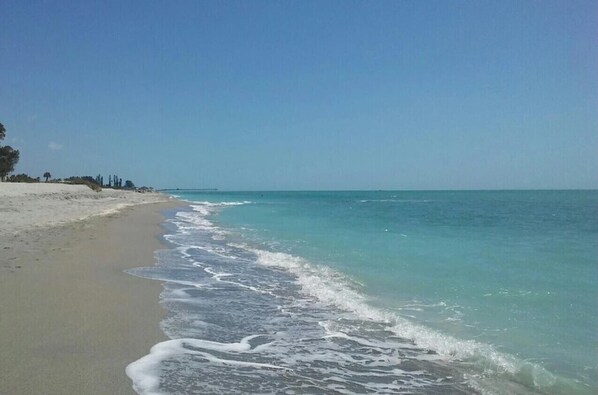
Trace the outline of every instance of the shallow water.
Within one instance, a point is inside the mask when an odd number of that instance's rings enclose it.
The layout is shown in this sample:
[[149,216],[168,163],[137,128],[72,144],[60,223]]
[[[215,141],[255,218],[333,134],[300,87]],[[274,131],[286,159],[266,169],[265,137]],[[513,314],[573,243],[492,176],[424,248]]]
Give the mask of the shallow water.
[[597,191],[499,191],[495,192],[288,192],[180,194],[180,198],[192,201],[190,208],[170,213],[166,238],[173,248],[157,252],[157,266],[137,269],[132,274],[166,281],[161,303],[171,312],[161,326],[172,340],[156,345],[151,353],[126,369],[139,393],[184,393],[196,390],[206,393],[476,393],[594,393],[598,387],[596,378],[597,278]]

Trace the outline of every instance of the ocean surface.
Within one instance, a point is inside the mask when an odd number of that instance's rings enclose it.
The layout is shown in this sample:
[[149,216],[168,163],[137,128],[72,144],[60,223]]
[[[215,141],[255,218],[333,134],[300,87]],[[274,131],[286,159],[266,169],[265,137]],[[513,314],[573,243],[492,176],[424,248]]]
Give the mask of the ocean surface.
[[594,394],[598,392],[598,191],[448,191],[442,192],[354,191],[348,192],[227,192],[175,193],[190,206],[166,213],[165,238],[169,247],[156,252],[156,266],[134,269],[132,274],[165,282],[160,302],[169,312],[161,324],[170,340],[155,345],[149,354],[127,366],[127,372],[139,394],[223,393],[296,394],[410,393],[423,394],[468,393],[501,394]]

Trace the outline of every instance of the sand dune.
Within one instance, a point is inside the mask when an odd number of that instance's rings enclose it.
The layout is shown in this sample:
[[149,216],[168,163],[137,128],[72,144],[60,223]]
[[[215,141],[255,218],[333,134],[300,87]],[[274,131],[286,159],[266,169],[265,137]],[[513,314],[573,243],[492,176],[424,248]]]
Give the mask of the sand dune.
[[83,185],[75,185],[44,183],[0,183],[0,216],[2,223],[0,230],[0,238],[34,228],[58,225],[95,216],[113,213],[125,207],[134,205],[167,201],[169,197],[158,193],[139,193],[131,191],[104,189],[100,192],[96,192]]

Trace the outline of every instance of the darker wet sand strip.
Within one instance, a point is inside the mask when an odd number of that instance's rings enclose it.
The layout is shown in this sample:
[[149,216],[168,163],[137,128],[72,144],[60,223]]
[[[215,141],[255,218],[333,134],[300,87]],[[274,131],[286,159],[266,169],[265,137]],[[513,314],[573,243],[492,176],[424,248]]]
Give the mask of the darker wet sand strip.
[[161,233],[162,210],[179,206],[180,202],[171,202],[134,206],[107,217],[98,217],[61,226],[20,233],[0,242],[0,394],[135,394],[125,373],[125,367],[148,352],[152,345],[166,339],[158,326],[164,312],[158,302],[161,284],[124,273],[124,269],[154,264],[153,252],[162,246],[158,238]]

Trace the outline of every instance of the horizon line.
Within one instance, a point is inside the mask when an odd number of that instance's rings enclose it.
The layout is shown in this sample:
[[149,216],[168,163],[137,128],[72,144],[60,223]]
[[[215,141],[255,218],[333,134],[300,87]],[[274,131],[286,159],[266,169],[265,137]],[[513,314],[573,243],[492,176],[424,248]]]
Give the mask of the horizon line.
[[213,192],[488,192],[511,191],[598,191],[598,188],[496,188],[474,189],[229,189],[207,188],[156,188],[156,191],[190,191]]

